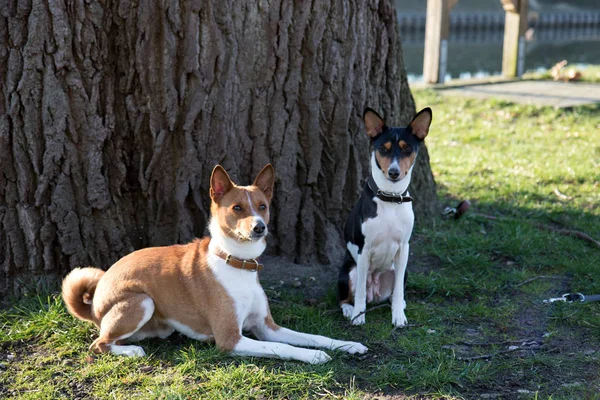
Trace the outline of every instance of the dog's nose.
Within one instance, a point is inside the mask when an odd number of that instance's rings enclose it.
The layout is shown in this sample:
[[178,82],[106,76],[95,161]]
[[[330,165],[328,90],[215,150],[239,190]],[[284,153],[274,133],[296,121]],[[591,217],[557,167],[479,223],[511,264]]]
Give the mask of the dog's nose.
[[262,234],[265,230],[265,225],[262,221],[258,221],[255,226],[254,225],[253,231],[258,234]]
[[389,177],[394,180],[398,178],[400,174],[400,171],[397,169],[390,169],[388,172]]

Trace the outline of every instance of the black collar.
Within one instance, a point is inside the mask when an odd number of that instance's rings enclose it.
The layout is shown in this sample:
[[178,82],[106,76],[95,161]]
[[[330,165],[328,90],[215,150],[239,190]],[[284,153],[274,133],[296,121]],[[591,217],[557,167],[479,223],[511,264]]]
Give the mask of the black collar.
[[388,202],[401,203],[412,202],[413,198],[408,194],[408,188],[401,194],[392,193],[383,191],[379,189],[372,176],[370,176],[367,182],[367,184],[370,189],[377,197],[383,201]]

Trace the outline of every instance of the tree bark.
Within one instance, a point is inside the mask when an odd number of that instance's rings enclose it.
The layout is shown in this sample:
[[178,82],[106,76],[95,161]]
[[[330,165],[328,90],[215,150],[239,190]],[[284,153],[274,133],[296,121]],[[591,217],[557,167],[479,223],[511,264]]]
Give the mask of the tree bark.
[[[105,269],[125,254],[139,248],[184,242],[205,234],[209,210],[209,177],[214,164],[221,163],[236,182],[247,185],[268,161],[275,165],[276,177],[269,250],[300,262],[340,262],[342,246],[341,233],[345,217],[357,198],[369,169],[369,145],[361,119],[365,105],[380,110],[391,124],[406,124],[416,112],[404,69],[395,12],[390,0],[271,1],[209,0],[156,1],[3,0],[0,9],[0,295],[16,295],[48,284],[53,288],[67,271],[80,266],[94,265]],[[425,148],[414,171],[412,188],[418,224],[434,214],[436,206],[435,189]]]

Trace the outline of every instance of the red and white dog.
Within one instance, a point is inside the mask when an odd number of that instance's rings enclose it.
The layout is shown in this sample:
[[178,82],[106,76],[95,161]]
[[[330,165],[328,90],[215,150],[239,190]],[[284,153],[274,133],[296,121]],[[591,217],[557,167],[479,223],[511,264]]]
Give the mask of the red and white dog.
[[[212,172],[210,194],[212,199],[210,228],[211,236],[187,244],[142,249],[123,257],[106,272],[96,268],[75,269],[63,280],[62,295],[69,311],[75,317],[93,322],[100,328],[100,335],[89,348],[96,353],[108,352],[130,356],[144,356],[145,352],[140,346],[120,344],[124,340],[139,340],[150,337],[166,338],[175,330],[196,340],[215,341],[218,348],[236,355],[289,359],[312,363],[322,363],[331,359],[325,352],[297,347],[303,346],[342,350],[352,354],[366,352],[367,348],[360,343],[336,340],[321,336],[297,332],[277,326],[271,316],[267,298],[258,280],[257,271],[263,267],[255,260],[265,251],[269,208],[273,192],[274,169],[269,163],[257,176],[252,186],[238,186],[233,183],[224,169],[218,165]],[[259,340],[242,336],[245,330],[252,332]]]

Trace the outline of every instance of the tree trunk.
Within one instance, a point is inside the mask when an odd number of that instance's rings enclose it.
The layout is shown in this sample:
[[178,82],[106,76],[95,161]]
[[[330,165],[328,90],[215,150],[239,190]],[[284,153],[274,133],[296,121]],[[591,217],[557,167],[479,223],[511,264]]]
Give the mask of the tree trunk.
[[[269,251],[302,262],[340,262],[342,245],[341,232],[345,217],[357,198],[369,168],[369,145],[361,119],[363,108],[368,105],[384,113],[389,123],[406,124],[415,112],[404,69],[395,12],[390,0],[271,1],[209,0],[155,1],[7,0],[0,2],[0,228],[0,294],[19,295],[26,289],[55,284],[71,268],[90,265],[106,268],[128,252],[144,247],[184,242],[205,234],[209,209],[209,177],[214,164],[221,163],[236,182],[247,184],[268,161],[275,165],[276,180]],[[437,203],[426,151],[422,151],[412,182],[418,224],[433,214]]]

